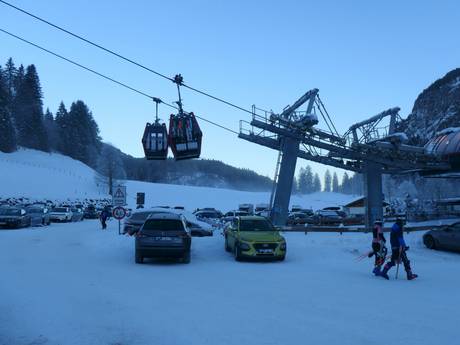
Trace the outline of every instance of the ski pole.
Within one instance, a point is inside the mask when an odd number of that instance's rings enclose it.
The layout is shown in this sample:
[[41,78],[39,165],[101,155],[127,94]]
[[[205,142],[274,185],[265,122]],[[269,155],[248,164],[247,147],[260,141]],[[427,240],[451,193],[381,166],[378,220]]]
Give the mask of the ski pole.
[[398,260],[397,262],[397,266],[395,278],[396,280],[398,279],[399,269],[401,259],[402,247],[400,247]]

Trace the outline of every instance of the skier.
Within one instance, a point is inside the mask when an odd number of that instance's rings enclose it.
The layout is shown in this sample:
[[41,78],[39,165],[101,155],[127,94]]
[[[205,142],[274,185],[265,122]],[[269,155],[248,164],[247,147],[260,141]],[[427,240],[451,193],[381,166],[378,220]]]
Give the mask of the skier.
[[419,276],[413,273],[412,274],[410,263],[406,253],[409,248],[406,244],[403,237],[403,220],[400,218],[398,218],[392,228],[391,233],[390,240],[392,248],[392,253],[391,260],[385,265],[383,270],[380,275],[385,279],[389,280],[388,271],[394,266],[401,261],[403,262],[406,272],[408,280],[413,280]]
[[107,228],[107,226],[106,222],[109,216],[108,212],[106,208],[105,208],[101,211],[100,218],[100,219],[102,227],[103,230]]
[[380,275],[382,265],[384,264],[387,253],[387,249],[385,245],[386,240],[383,234],[383,225],[382,221],[378,219],[374,223],[373,231],[372,250],[369,254],[369,258],[375,255],[375,262],[373,272],[376,276]]

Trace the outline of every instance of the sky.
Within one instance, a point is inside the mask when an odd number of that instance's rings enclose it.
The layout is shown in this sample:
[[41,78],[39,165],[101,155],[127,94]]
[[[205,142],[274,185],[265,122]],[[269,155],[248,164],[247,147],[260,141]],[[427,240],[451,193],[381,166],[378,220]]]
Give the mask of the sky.
[[[171,77],[180,72],[187,84],[249,109],[253,105],[278,112],[312,88],[318,88],[322,99],[339,132],[344,133],[349,126],[389,108],[399,105],[403,119],[408,115],[418,94],[432,82],[460,65],[460,47],[458,33],[460,18],[460,1],[290,1],[217,1],[175,0],[165,1],[143,0],[132,1],[86,0],[65,1],[51,0],[7,0],[14,4]],[[87,103],[99,125],[103,140],[136,157],[142,157],[141,137],[146,123],[154,118],[154,104],[148,99],[89,73],[5,35],[0,32],[0,65],[12,56],[16,63],[36,64],[41,80],[45,106],[55,112],[61,100],[68,106],[79,98]],[[170,103],[178,100],[174,84],[107,54],[12,9],[0,3],[0,27]],[[203,133],[202,157],[220,160],[232,165],[251,169],[270,177],[274,175],[277,152],[239,139],[233,134],[201,121]],[[240,120],[250,121],[250,115],[187,90],[183,90],[184,109],[238,131]],[[299,159],[297,169],[309,164],[322,176],[327,167]],[[160,106],[160,118],[169,119],[170,109]],[[318,127],[327,128],[321,120]],[[332,169],[341,175],[344,171]]]

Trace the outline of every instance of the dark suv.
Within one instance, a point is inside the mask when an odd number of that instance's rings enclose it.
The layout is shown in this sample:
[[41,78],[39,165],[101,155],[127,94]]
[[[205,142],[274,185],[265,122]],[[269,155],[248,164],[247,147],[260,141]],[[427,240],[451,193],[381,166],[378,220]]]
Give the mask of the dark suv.
[[187,228],[185,218],[180,215],[169,213],[159,213],[150,215],[136,235],[135,244],[135,263],[142,263],[144,258],[155,258],[159,257],[170,258],[181,258],[183,263],[189,263],[190,259],[191,237],[190,230]]

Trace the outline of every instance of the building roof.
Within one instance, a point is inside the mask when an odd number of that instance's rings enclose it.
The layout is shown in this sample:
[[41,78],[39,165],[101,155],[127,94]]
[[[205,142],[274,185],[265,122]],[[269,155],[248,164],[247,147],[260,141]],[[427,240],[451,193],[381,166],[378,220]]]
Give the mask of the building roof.
[[[356,199],[345,205],[343,206],[347,208],[354,207],[364,207],[365,203],[365,197],[361,197],[357,199]],[[384,207],[389,205],[389,203],[385,201],[383,201],[383,205]]]

